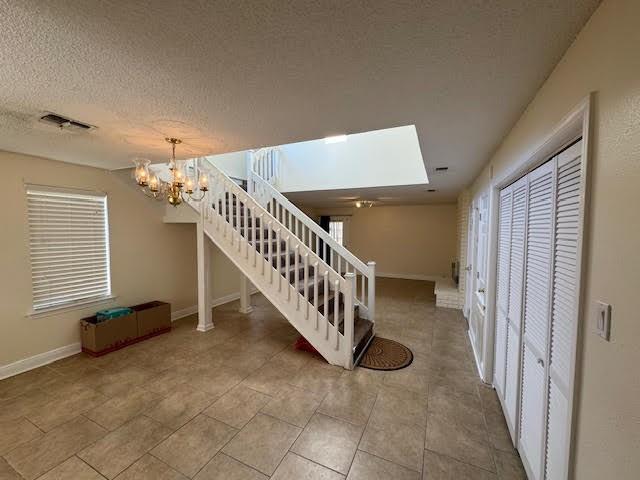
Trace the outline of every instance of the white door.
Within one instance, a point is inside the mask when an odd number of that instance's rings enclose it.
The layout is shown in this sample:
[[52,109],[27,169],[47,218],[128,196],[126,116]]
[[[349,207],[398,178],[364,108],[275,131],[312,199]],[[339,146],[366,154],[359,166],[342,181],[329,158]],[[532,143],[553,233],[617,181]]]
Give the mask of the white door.
[[580,245],[584,191],[584,179],[582,173],[582,142],[578,142],[558,155],[557,160],[555,211],[555,229],[553,267],[553,282],[550,333],[549,331],[548,384],[546,458],[546,479],[551,480],[567,478],[570,453],[571,424],[578,324]]
[[545,367],[548,349],[549,308],[550,304],[553,227],[555,161],[549,161],[529,174],[528,209],[526,244],[525,303],[524,311],[521,418],[519,443],[520,454],[533,480],[543,479],[543,461],[545,452],[543,446],[543,435],[546,421],[544,417],[546,382],[546,371]]
[[500,191],[499,206],[498,245],[497,258],[497,272],[495,336],[494,385],[500,399],[504,400],[506,366],[507,334],[509,283],[509,272],[511,245],[512,199],[512,187],[510,186]]
[[510,240],[509,283],[506,333],[506,363],[504,397],[504,406],[507,424],[513,438],[517,439],[519,423],[520,394],[522,309],[523,295],[525,248],[526,243],[527,197],[528,177],[523,177],[512,185],[511,229]]
[[465,318],[469,319],[471,307],[473,290],[473,265],[475,240],[474,233],[474,206],[472,202],[469,207],[468,217],[467,248],[467,264],[465,267],[466,280],[465,285],[465,311],[464,309]]
[[474,210],[474,234],[472,263],[474,267],[473,270],[473,278],[470,287],[472,289],[471,302],[471,310],[469,320],[469,331],[473,349],[479,364],[483,349],[484,327],[486,312],[486,266],[487,250],[488,228],[488,194],[484,194],[479,199]]
[[578,316],[580,249],[584,199],[584,181],[581,154],[583,144],[579,141],[500,192],[499,206],[494,384],[504,409],[508,424],[530,479],[535,480],[567,479],[570,445]]

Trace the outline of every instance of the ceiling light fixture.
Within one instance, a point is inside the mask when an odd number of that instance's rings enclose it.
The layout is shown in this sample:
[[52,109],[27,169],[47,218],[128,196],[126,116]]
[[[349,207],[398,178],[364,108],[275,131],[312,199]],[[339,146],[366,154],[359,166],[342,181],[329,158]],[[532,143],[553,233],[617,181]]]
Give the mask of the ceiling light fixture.
[[369,200],[360,200],[355,203],[356,208],[370,208],[373,206],[374,202]]
[[172,145],[172,155],[168,163],[171,179],[169,182],[160,179],[156,173],[150,173],[149,168],[150,161],[142,158],[137,158],[133,160],[135,167],[134,174],[136,182],[143,192],[148,196],[159,200],[166,199],[170,205],[176,206],[186,200],[185,193],[191,199],[195,201],[199,201],[203,200],[209,188],[209,182],[207,174],[203,172],[199,175],[197,191],[201,192],[199,196],[193,196],[196,189],[194,179],[187,175],[184,168],[184,161],[176,161],[175,154],[176,145],[182,143],[181,139],[173,138],[166,138],[165,140]]
[[330,144],[339,143],[347,141],[347,136],[348,135],[344,134],[343,135],[339,135],[326,137],[324,138],[325,144]]

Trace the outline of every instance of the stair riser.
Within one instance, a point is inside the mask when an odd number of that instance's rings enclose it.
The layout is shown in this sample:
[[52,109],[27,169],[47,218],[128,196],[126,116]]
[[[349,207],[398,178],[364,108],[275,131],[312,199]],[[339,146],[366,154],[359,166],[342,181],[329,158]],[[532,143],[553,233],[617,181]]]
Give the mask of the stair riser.
[[[275,249],[274,252],[274,256],[272,259],[272,264],[274,268],[282,267],[286,267],[287,257],[289,258],[289,266],[295,265],[295,253],[291,252],[287,255],[281,253],[280,257],[275,256]],[[300,263],[302,258],[299,258]]]
[[[352,300],[344,297],[343,293],[336,295],[331,290],[332,283],[324,285],[325,276],[320,274],[327,266],[320,260],[319,270],[313,267],[316,258],[314,254],[304,255],[308,250],[301,244],[300,250],[294,248],[300,241],[271,215],[277,212],[272,204],[264,205],[247,199],[248,194],[240,191],[218,174],[227,190],[235,191],[239,194],[227,193],[212,200],[208,207],[214,209],[213,222],[206,222],[205,231],[218,246],[295,327],[306,338],[313,344],[329,363],[351,368],[356,355],[362,352],[371,335],[371,330],[360,320],[358,307],[354,306],[352,312],[345,312],[346,303],[352,306]],[[354,322],[353,341],[346,344],[344,319],[353,315]],[[282,197],[272,193],[281,204],[287,205]],[[232,180],[246,191],[246,182],[240,182]],[[305,302],[293,289],[294,284],[298,291],[309,303]],[[322,322],[314,321],[317,315],[323,316]],[[326,285],[329,298],[323,299]],[[212,189],[213,194],[218,187],[217,183]],[[334,279],[338,278],[333,272],[330,276]],[[306,276],[307,288],[303,286]],[[253,259],[258,254],[258,263]],[[280,232],[272,231],[271,226]],[[249,244],[249,255],[246,249]]]
[[256,229],[260,229],[260,219],[249,218],[248,221],[243,217],[233,217],[233,220],[230,216],[226,216],[226,221],[233,225],[234,227],[238,227],[242,228],[246,225],[252,228],[255,222]]
[[[295,265],[291,264],[292,270],[286,275],[283,274],[284,277],[289,279],[290,284],[294,284],[296,276]],[[300,263],[297,273],[298,278],[299,282],[299,287],[301,286],[304,279],[304,268]],[[313,278],[314,270],[315,269],[311,266],[308,267],[309,282],[311,282]]]

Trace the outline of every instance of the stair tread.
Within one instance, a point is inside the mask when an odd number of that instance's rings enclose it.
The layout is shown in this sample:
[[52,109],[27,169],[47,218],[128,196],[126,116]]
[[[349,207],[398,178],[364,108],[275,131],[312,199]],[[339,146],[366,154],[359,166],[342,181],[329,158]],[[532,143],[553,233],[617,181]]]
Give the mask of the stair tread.
[[[331,326],[336,326],[340,333],[344,333],[344,322],[346,315],[345,302],[344,292],[332,290],[333,280],[325,285],[325,275],[321,274],[327,266],[321,261],[319,269],[313,267],[315,255],[310,255],[307,265],[308,276],[305,288],[305,258],[304,253],[291,247],[295,246],[297,241],[295,235],[289,243],[287,236],[292,234],[285,226],[279,240],[276,230],[283,227],[278,224],[268,226],[274,219],[269,213],[259,214],[247,204],[246,195],[236,191],[235,193],[228,192],[211,203],[211,207],[248,243],[254,246],[260,256],[266,260],[268,265],[272,265],[285,279],[286,288],[294,287],[311,305],[310,307],[303,299],[303,305],[319,312]],[[366,347],[374,336],[374,323],[365,318],[361,318],[359,305],[354,297],[353,316],[353,344],[351,348],[354,364],[358,362]],[[243,190],[247,192],[247,182],[239,184]],[[330,278],[336,281],[337,277],[331,274]]]

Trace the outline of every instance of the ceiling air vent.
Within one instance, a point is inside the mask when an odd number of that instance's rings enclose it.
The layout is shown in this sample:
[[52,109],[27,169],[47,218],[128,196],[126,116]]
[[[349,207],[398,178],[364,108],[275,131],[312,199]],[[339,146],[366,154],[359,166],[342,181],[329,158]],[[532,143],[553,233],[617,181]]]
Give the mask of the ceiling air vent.
[[444,172],[448,171],[448,168],[450,167],[435,167],[435,172]]
[[74,120],[67,118],[57,114],[52,113],[48,113],[40,117],[40,121],[57,127],[61,129],[72,131],[80,132],[85,131],[89,131],[95,128],[94,126]]

